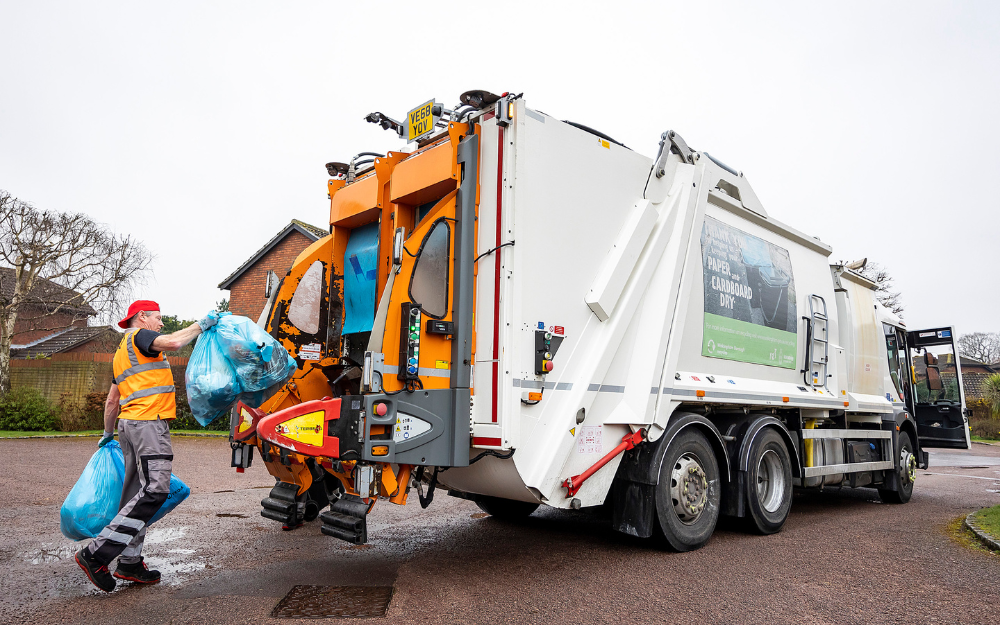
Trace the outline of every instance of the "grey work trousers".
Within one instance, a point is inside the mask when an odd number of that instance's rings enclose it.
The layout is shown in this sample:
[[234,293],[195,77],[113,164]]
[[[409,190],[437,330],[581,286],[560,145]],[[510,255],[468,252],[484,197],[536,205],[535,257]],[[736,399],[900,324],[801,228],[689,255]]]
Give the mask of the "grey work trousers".
[[120,419],[118,425],[119,440],[124,456],[125,468],[123,488],[118,514],[87,547],[94,561],[107,565],[118,556],[120,564],[133,564],[139,562],[148,522],[167,499],[169,493],[172,461],[173,457],[168,421],[159,419],[146,421]]

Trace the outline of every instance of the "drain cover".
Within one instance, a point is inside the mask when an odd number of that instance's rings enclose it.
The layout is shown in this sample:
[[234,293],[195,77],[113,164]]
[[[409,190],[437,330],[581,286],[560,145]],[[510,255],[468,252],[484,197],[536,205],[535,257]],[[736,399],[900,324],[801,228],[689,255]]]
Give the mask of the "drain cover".
[[337,587],[329,586],[295,585],[279,602],[272,611],[271,616],[277,618],[329,618],[333,617],[352,618],[379,617],[385,616],[392,596],[393,587]]

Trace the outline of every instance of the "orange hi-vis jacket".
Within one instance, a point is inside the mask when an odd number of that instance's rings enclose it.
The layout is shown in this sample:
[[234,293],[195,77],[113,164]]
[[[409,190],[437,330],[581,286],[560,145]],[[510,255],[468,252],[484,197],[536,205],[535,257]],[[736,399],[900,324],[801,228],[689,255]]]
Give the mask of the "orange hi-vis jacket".
[[114,356],[113,367],[115,376],[114,381],[118,386],[121,397],[119,419],[142,420],[172,419],[176,418],[175,390],[170,364],[162,352],[155,359],[144,356],[135,346],[134,339],[138,329],[132,328],[127,331]]

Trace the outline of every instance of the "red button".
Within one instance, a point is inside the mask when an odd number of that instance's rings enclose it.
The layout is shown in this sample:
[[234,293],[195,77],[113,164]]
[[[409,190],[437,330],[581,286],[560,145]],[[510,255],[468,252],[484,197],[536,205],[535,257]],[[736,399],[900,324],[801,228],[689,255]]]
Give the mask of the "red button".
[[375,411],[378,416],[384,416],[387,412],[387,405],[383,403],[380,403],[375,405]]
[[547,371],[551,371],[553,368],[553,363],[550,361],[545,361],[544,365],[544,369]]

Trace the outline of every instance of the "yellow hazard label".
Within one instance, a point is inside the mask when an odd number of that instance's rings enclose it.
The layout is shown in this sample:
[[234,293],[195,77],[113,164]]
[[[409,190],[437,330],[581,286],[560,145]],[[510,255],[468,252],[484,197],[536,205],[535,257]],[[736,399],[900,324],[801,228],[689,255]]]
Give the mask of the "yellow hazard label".
[[240,423],[238,429],[238,433],[242,433],[248,430],[252,425],[252,416],[245,408],[241,410],[241,418]]
[[449,367],[449,362],[447,361],[441,360],[437,360],[434,366],[438,369],[448,369]]
[[576,428],[571,428],[569,431],[571,435],[575,436],[575,432]]
[[278,433],[290,439],[299,441],[306,444],[320,447],[323,443],[323,434],[322,430],[324,411],[317,411],[293,418],[278,425],[276,429]]
[[434,125],[433,110],[434,101],[431,100],[409,112],[407,118],[407,137],[410,142],[433,130]]
[[599,139],[599,144],[600,142],[601,146],[607,149],[610,149],[610,144],[607,140]]

